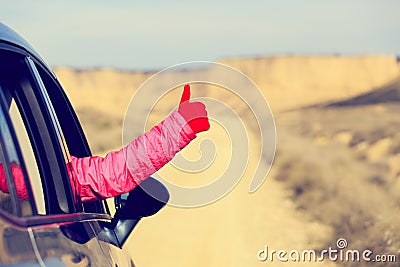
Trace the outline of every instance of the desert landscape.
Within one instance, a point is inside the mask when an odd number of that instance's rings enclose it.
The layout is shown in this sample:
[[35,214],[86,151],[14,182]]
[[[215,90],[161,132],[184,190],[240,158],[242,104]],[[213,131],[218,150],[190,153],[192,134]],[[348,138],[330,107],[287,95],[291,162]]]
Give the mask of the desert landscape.
[[[320,262],[282,262],[277,259],[261,261],[257,258],[258,252],[266,247],[275,250],[310,250],[321,251],[330,247],[336,248],[338,238],[346,239],[348,249],[371,250],[374,255],[396,255],[398,262],[400,253],[400,131],[400,65],[395,56],[374,55],[356,56],[288,56],[225,59],[218,61],[244,73],[257,85],[268,102],[274,117],[276,128],[276,152],[274,161],[267,179],[255,193],[249,194],[248,189],[258,159],[259,133],[252,123],[251,107],[239,102],[234,94],[211,88],[200,90],[193,89],[193,96],[215,99],[235,108],[237,113],[245,122],[247,136],[251,143],[248,166],[241,180],[229,194],[217,201],[197,208],[183,208],[167,206],[156,215],[142,220],[134,231],[127,244],[136,266],[398,266],[398,263],[343,262],[326,259]],[[93,153],[100,156],[122,146],[122,131],[125,113],[132,97],[141,84],[156,72],[137,72],[103,68],[86,70],[56,67],[55,72],[77,111]],[[218,124],[218,118],[224,117],[223,111],[210,107],[209,112],[215,120],[211,124],[211,130],[198,136],[200,140],[184,149],[182,155],[193,160],[200,157],[198,142],[207,138],[214,142],[217,153],[213,165],[202,173],[184,174],[169,164],[160,171],[162,175],[174,177],[174,182],[190,186],[205,184],[222,172],[228,162],[224,151],[233,151],[227,134]],[[159,103],[149,118],[148,127],[162,120],[178,104],[181,88],[176,88]],[[136,116],[148,116],[139,106]]]

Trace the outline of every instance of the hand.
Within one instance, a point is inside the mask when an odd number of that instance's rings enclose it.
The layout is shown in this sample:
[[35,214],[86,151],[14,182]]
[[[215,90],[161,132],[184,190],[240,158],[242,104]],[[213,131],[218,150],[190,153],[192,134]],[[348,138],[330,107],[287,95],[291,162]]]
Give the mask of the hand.
[[207,131],[210,127],[209,120],[208,120],[206,108],[204,104],[200,102],[189,102],[191,94],[190,89],[190,84],[185,84],[178,111],[184,118],[194,132],[197,133],[204,131]]

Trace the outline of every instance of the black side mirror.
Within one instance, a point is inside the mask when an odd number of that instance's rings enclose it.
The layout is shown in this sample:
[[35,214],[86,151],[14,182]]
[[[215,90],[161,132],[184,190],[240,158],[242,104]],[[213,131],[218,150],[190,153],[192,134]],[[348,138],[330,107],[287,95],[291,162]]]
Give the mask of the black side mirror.
[[131,191],[127,195],[120,197],[119,201],[116,201],[116,212],[111,224],[105,226],[103,234],[105,234],[110,237],[110,242],[121,247],[125,242],[136,225],[142,217],[147,217],[155,214],[169,201],[169,194],[167,188],[157,180],[151,177],[149,177],[138,186]]

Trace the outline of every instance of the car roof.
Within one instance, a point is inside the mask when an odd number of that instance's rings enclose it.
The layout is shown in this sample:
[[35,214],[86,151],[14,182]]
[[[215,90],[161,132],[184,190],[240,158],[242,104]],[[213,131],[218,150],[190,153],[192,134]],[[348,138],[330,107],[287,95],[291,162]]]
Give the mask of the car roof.
[[[31,45],[20,35],[13,30],[8,26],[1,22],[0,23],[0,42],[5,42],[19,47],[23,49],[29,53],[30,55],[34,57],[50,70],[51,70],[44,60],[43,59]],[[52,70],[51,73],[53,73]]]

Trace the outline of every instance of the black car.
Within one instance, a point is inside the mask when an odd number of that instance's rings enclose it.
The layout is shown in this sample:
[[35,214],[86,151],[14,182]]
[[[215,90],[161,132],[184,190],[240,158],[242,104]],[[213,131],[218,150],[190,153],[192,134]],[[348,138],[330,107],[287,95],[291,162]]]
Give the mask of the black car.
[[[122,246],[141,217],[151,215],[164,205],[168,198],[164,187],[151,177],[143,184],[153,190],[162,190],[163,201],[157,201],[135,188],[125,199],[119,197],[115,198],[117,213],[112,217],[105,201],[80,202],[79,196],[74,195],[66,167],[70,156],[83,157],[91,155],[88,144],[76,115],[64,91],[53,72],[25,40],[4,24],[0,23],[0,189],[0,259],[0,266],[133,266],[133,262]],[[18,194],[17,179],[23,179],[27,194],[25,199]],[[130,210],[136,210],[140,213],[130,217]],[[141,202],[140,208],[135,207],[139,197]],[[21,172],[18,177],[15,172]]]

